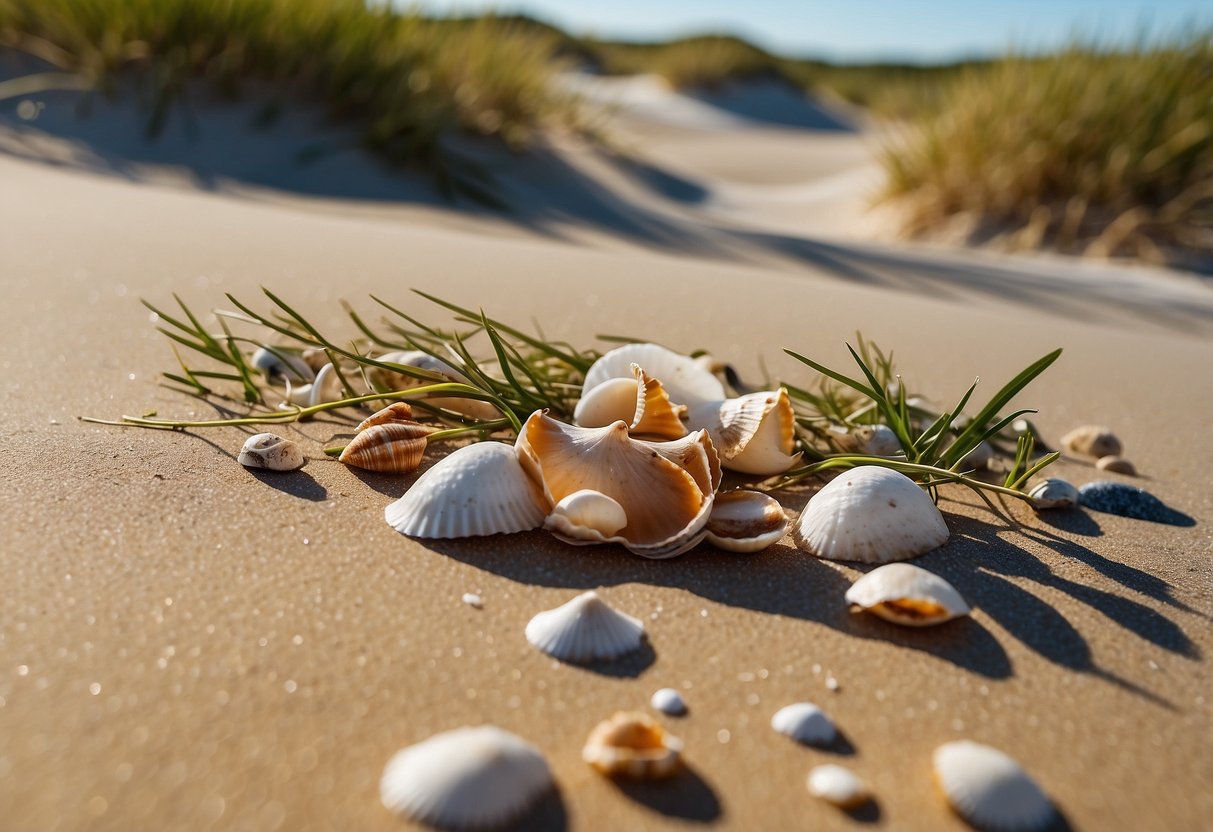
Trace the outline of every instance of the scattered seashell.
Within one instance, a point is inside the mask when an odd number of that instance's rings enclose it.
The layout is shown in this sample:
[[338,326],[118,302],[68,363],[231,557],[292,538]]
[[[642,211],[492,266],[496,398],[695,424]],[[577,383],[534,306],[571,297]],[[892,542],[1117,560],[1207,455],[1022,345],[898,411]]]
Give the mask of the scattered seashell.
[[1062,446],[1069,451],[1092,457],[1099,457],[1120,455],[1122,451],[1121,441],[1106,427],[1094,425],[1086,425],[1075,429],[1061,437]]
[[717,494],[706,527],[706,540],[717,548],[735,552],[756,552],[766,548],[783,537],[789,525],[786,514],[778,501],[763,493],[745,489]]
[[502,827],[517,819],[554,785],[546,760],[536,748],[515,735],[495,726],[466,727],[438,734],[400,751],[388,762],[380,781],[380,798],[385,807],[403,817],[440,828],[456,830],[479,830]]
[[953,586],[944,579],[920,567],[905,563],[891,563],[879,567],[859,578],[846,592],[845,599],[854,611],[867,611],[890,622],[905,626],[920,627],[938,624],[969,613],[970,608]]
[[1065,508],[1072,507],[1078,504],[1079,494],[1078,489],[1066,480],[1059,478],[1048,478],[1033,485],[1028,491],[1028,495],[1032,500],[1032,504],[1037,510],[1055,508]]
[[1080,505],[1093,510],[1130,518],[1181,526],[1193,525],[1192,519],[1183,513],[1171,508],[1149,492],[1127,484],[1110,481],[1096,481],[1082,486],[1078,491]]
[[841,808],[847,809],[856,807],[870,800],[872,795],[870,789],[856,774],[841,766],[828,764],[817,766],[810,770],[807,780],[807,787],[811,794]]
[[818,746],[827,745],[834,741],[837,735],[837,730],[832,722],[818,706],[805,702],[784,706],[772,716],[770,724],[775,730],[804,744]]
[[357,425],[354,432],[359,433],[375,425],[393,423],[415,423],[411,406],[405,402],[396,402],[371,415]]
[[812,497],[793,528],[793,536],[798,546],[820,557],[836,560],[851,560],[876,563],[908,559],[936,548],[947,541],[949,532],[941,514],[926,493],[905,475],[880,466],[861,466],[843,472]]
[[609,379],[586,393],[579,401],[574,412],[574,422],[581,427],[605,427],[617,421],[626,421],[632,434],[660,439],[679,439],[688,433],[680,418],[687,408],[673,405],[659,380],[651,377],[638,365],[632,364],[633,379],[619,378]]
[[[470,384],[469,379],[447,362],[420,350],[391,352],[375,357],[377,361],[425,371],[442,377],[436,380],[419,378],[400,372],[394,372],[375,367],[367,373],[372,383],[377,389],[397,391],[445,381]],[[425,401],[432,405],[480,420],[491,420],[501,417],[498,408],[490,403],[474,399],[440,395],[426,397]]]
[[830,431],[835,441],[844,451],[850,451],[868,455],[890,456],[902,453],[902,448],[895,432],[889,426],[882,424],[858,426],[849,431],[842,429]]
[[468,592],[463,594],[461,599],[463,603],[477,609],[481,609],[483,606],[483,598],[478,594]]
[[796,464],[801,455],[793,453],[795,438],[795,415],[785,388],[777,391],[759,392],[731,399],[701,403],[688,411],[687,422],[691,428],[707,430],[725,468],[739,472],[765,476],[781,473]]
[[938,746],[933,755],[935,777],[948,802],[955,811],[976,827],[1001,832],[1027,832],[1044,828],[1054,820],[1055,810],[1045,793],[1016,761],[997,749],[967,740],[961,740]]
[[684,715],[687,711],[686,703],[678,691],[672,688],[663,688],[655,691],[650,700],[651,707],[668,715],[677,716]]
[[341,400],[343,393],[342,386],[332,364],[326,364],[316,373],[313,382],[298,386],[292,385],[288,377],[285,400],[280,408],[287,409],[297,406],[310,407],[327,402]]
[[541,527],[546,511],[542,494],[520,465],[514,448],[498,442],[480,442],[456,450],[423,473],[405,494],[385,508],[385,519],[397,532],[419,538],[444,539],[532,530]]
[[965,469],[979,471],[988,468],[995,455],[994,449],[988,442],[983,440],[971,451],[962,458],[960,462],[961,469]]
[[[595,491],[619,504],[627,523],[612,536],[593,531],[591,527],[577,527],[578,535],[562,538],[577,543],[617,542],[636,554],[654,558],[674,557],[701,542],[721,475],[711,440],[701,431],[678,440],[661,443],[632,439],[623,420],[602,428],[584,428],[560,423],[538,410],[526,421],[515,445],[522,466],[543,489],[550,513],[568,497],[581,490]],[[553,520],[552,528],[572,529],[559,518]]]
[[1137,476],[1137,472],[1135,467],[1131,461],[1119,456],[1110,455],[1099,458],[1094,466],[1098,469],[1130,476]]
[[259,371],[270,381],[276,383],[284,383],[288,380],[298,383],[310,383],[314,378],[316,373],[298,353],[279,347],[260,347],[253,352],[249,364]]
[[641,621],[611,608],[593,591],[587,591],[562,606],[536,614],[528,624],[525,631],[527,639],[533,646],[561,661],[580,663],[614,659],[640,648],[644,637],[644,626]]
[[681,768],[682,741],[664,730],[655,720],[642,712],[619,712],[593,728],[581,752],[584,760],[604,775],[643,780],[668,778]]
[[627,516],[622,506],[614,499],[597,491],[583,489],[568,495],[559,501],[545,520],[543,526],[564,541],[578,544],[586,541],[602,542],[614,536],[628,524]]
[[713,373],[692,358],[651,343],[637,343],[623,345],[604,354],[587,371],[583,385],[583,397],[608,379],[632,376],[631,364],[639,365],[651,376],[660,380],[671,401],[678,405],[694,406],[704,402],[724,400],[726,396],[723,386]]
[[434,429],[415,422],[385,422],[363,429],[352,438],[338,458],[343,463],[368,470],[390,473],[404,473],[416,470],[424,455],[427,445],[427,437]]
[[295,442],[270,433],[263,433],[249,437],[245,442],[238,456],[238,462],[249,468],[259,468],[276,471],[292,471],[304,466],[305,459],[301,450]]

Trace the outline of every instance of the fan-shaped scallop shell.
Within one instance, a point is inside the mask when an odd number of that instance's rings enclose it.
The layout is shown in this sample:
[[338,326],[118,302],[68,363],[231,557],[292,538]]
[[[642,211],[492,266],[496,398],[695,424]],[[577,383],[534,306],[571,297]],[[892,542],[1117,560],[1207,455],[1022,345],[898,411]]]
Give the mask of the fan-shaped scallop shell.
[[799,454],[793,455],[795,436],[795,417],[786,389],[758,392],[732,399],[703,403],[688,410],[687,422],[690,427],[707,430],[721,458],[723,466],[734,471],[758,475],[773,475],[787,470],[799,460]]
[[681,766],[682,741],[664,730],[661,725],[646,714],[639,712],[619,712],[595,727],[587,739],[582,752],[583,759],[602,774],[640,780],[663,779],[677,773]]
[[1122,444],[1118,437],[1107,427],[1095,425],[1085,425],[1077,428],[1062,436],[1061,441],[1064,448],[1072,452],[1092,457],[1117,456],[1121,454],[1123,450]]
[[969,613],[969,606],[951,584],[944,579],[915,565],[904,563],[891,563],[879,567],[859,578],[846,592],[845,599],[853,610],[863,610],[896,624],[914,627],[920,627],[938,624]]
[[861,805],[871,799],[871,792],[867,785],[856,775],[848,769],[837,765],[828,764],[817,766],[810,770],[807,780],[807,787],[811,794],[841,808],[852,808]]
[[616,534],[585,542],[618,542],[635,553],[646,557],[672,557],[696,545],[702,538],[719,478],[719,467],[710,441],[702,431],[671,442],[647,442],[629,437],[627,423],[620,421],[603,428],[584,428],[563,424],[538,411],[525,422],[516,444],[521,464],[543,488],[549,511],[575,491],[590,490],[607,496],[622,508],[628,524]]
[[637,364],[651,376],[660,380],[673,404],[692,406],[705,402],[723,400],[726,396],[722,383],[711,372],[692,358],[651,343],[624,344],[604,354],[588,369],[583,386],[583,396],[596,387],[611,378],[628,377],[632,375],[631,364]]
[[424,472],[404,495],[385,509],[385,520],[396,530],[409,536],[423,538],[456,538],[539,529],[546,514],[542,495],[520,465],[513,447],[497,442],[480,442],[456,450]]
[[397,814],[438,828],[456,830],[482,830],[501,827],[517,819],[554,785],[551,773],[541,753],[531,744],[496,726],[466,727],[438,734],[400,751],[388,762],[380,781],[380,798],[385,807]]
[[586,393],[577,404],[574,414],[574,422],[581,427],[602,427],[621,420],[629,423],[629,429],[634,435],[662,439],[676,439],[686,435],[688,431],[680,419],[686,407],[673,405],[659,380],[648,375],[639,365],[632,364],[633,379],[619,378],[609,379]]
[[1029,489],[1028,494],[1032,501],[1032,505],[1038,509],[1065,508],[1077,506],[1079,498],[1078,489],[1066,480],[1059,478],[1048,478],[1035,484]]
[[717,494],[706,528],[706,540],[714,546],[729,551],[746,553],[759,551],[766,548],[783,537],[789,525],[787,517],[781,505],[768,495],[748,490],[737,490]]
[[834,741],[837,735],[837,730],[832,722],[819,707],[811,703],[801,702],[783,707],[771,717],[771,728],[804,744],[819,746],[827,745]]
[[538,649],[562,661],[577,663],[585,663],[616,658],[639,649],[644,639],[644,624],[637,619],[615,610],[600,599],[596,592],[590,591],[578,596],[562,606],[536,614],[526,626],[526,639]]
[[942,516],[926,493],[906,476],[890,469],[877,466],[860,466],[843,472],[812,497],[793,528],[793,537],[801,548],[823,558],[878,563],[908,559],[936,548],[948,540],[948,530]]
[[427,436],[433,429],[415,422],[383,422],[363,429],[353,437],[338,458],[342,463],[373,471],[391,473],[405,473],[417,469],[423,457],[427,446]]
[[245,442],[238,456],[239,463],[250,468],[260,468],[277,471],[291,471],[304,466],[305,458],[297,443],[270,433],[264,433],[249,437]]
[[933,760],[936,780],[952,808],[976,827],[995,832],[1030,832],[1047,827],[1055,818],[1055,809],[1042,789],[1014,759],[995,748],[966,740],[945,743],[934,751]]

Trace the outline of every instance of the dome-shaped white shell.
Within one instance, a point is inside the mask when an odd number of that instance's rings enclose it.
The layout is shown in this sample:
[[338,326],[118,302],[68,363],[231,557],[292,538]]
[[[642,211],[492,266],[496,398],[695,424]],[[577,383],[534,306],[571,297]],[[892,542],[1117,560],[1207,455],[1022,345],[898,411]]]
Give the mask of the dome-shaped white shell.
[[868,611],[888,621],[906,626],[922,627],[941,623],[969,613],[969,606],[953,586],[944,579],[915,565],[904,563],[890,563],[877,568],[858,579],[846,592],[845,599],[852,607]]
[[807,780],[807,786],[810,793],[836,806],[844,808],[851,808],[861,805],[870,799],[871,793],[866,784],[850,770],[838,765],[828,764],[817,766],[810,770]]
[[424,472],[407,492],[385,509],[385,519],[394,529],[409,536],[423,538],[455,538],[530,530],[541,527],[546,514],[535,486],[520,465],[513,447],[495,442],[482,442],[458,449]]
[[558,537],[572,543],[603,542],[627,526],[627,514],[619,502],[600,492],[588,489],[584,489],[572,493],[558,501],[544,522],[544,526]]
[[238,462],[249,468],[259,468],[277,471],[291,471],[304,466],[305,459],[301,450],[295,442],[270,433],[264,433],[249,437],[245,442],[238,456]]
[[843,472],[812,497],[793,529],[794,540],[801,548],[823,558],[877,563],[908,559],[941,546],[948,538],[948,530],[941,514],[926,493],[907,477],[893,470],[878,466],[861,466]]
[[950,805],[963,817],[978,828],[1001,832],[1029,832],[1046,827],[1054,818],[1055,810],[1046,794],[1015,760],[997,749],[967,740],[945,743],[936,749],[933,756],[935,777]]
[[820,708],[812,703],[802,702],[783,707],[771,717],[771,728],[804,744],[821,746],[833,742],[837,734],[835,726]]
[[440,828],[456,830],[477,830],[501,827],[520,816],[554,784],[544,757],[535,747],[501,728],[487,726],[466,727],[442,733],[400,751],[387,764],[380,782],[380,796],[385,807],[401,816]]
[[535,615],[528,624],[525,631],[527,639],[533,646],[561,661],[581,663],[613,659],[638,649],[642,644],[644,633],[643,623],[637,619],[614,610],[598,597],[596,592],[588,591],[561,606]]
[[713,374],[690,357],[676,353],[664,347],[650,343],[625,344],[606,353],[588,369],[583,386],[583,396],[591,390],[611,378],[628,377],[632,375],[631,364],[636,363],[651,376],[661,381],[673,404],[692,406],[708,401],[722,400],[726,398],[723,385]]
[[650,700],[650,705],[655,709],[669,715],[684,715],[687,711],[687,706],[681,694],[673,688],[662,688],[653,693]]
[[1078,489],[1066,480],[1059,478],[1049,478],[1033,485],[1027,493],[1032,500],[1032,505],[1037,509],[1064,508],[1076,506],[1079,500]]
[[778,501],[763,493],[746,490],[717,493],[706,528],[706,540],[714,546],[729,551],[745,553],[756,552],[766,548],[783,537],[789,524],[787,517]]
[[903,450],[895,432],[889,426],[882,424],[858,426],[850,432],[850,436],[854,443],[854,450],[863,454],[881,456],[890,456],[899,453]]

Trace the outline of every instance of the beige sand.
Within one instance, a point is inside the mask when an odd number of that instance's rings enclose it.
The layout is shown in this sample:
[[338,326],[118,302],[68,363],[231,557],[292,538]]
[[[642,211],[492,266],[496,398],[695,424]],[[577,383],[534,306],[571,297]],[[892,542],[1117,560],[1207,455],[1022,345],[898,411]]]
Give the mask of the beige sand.
[[[521,223],[415,205],[349,203],[228,182],[137,181],[153,170],[0,156],[4,476],[0,483],[0,554],[7,585],[0,608],[0,825],[7,829],[393,829],[402,826],[378,804],[377,778],[394,750],[446,728],[493,721],[538,743],[552,764],[560,792],[527,821],[532,828],[961,829],[931,785],[929,758],[935,745],[962,736],[994,744],[1023,761],[1078,829],[1199,829],[1213,812],[1211,730],[1210,407],[1212,291],[1181,275],[1040,258],[1026,260],[808,236],[711,218],[711,209],[646,192],[610,161],[581,150],[560,158],[606,185],[618,225],[572,214]],[[583,343],[594,332],[633,332],[682,348],[706,347],[755,375],[760,355],[775,372],[808,381],[779,350],[785,345],[839,366],[856,328],[894,350],[917,388],[949,400],[980,373],[986,391],[1057,345],[1066,354],[1023,398],[1049,437],[1089,420],[1113,424],[1153,492],[1197,521],[1177,528],[1085,512],[1043,517],[1013,506],[1022,528],[1007,527],[964,491],[946,494],[951,541],[917,562],[948,577],[976,608],[972,620],[918,633],[849,615],[841,597],[857,570],[815,561],[784,542],[753,558],[700,549],[672,561],[646,562],[615,548],[567,549],[541,534],[433,544],[403,539],[382,522],[382,508],[412,481],[351,471],[318,452],[337,427],[323,420],[286,431],[308,443],[309,465],[291,476],[253,475],[234,462],[243,431],[163,433],[80,424],[78,415],[212,415],[210,408],[157,385],[173,358],[136,299],[223,307],[225,290],[250,300],[264,284],[333,330],[342,327],[341,297],[369,311],[368,292],[390,297],[432,320],[441,315],[406,292],[413,285]],[[642,708],[661,686],[682,689],[691,713],[667,724],[685,739],[691,774],[660,788],[621,787],[598,777],[577,758],[582,737],[616,708]],[[593,587],[648,624],[653,651],[610,675],[553,663],[529,647],[521,634],[529,616]],[[803,784],[809,767],[825,761],[848,764],[875,787],[878,807],[852,818],[810,798]],[[799,699],[820,703],[845,733],[845,748],[823,751],[797,747],[767,727],[774,710]],[[697,169],[687,154],[678,175],[707,183],[708,204],[727,183],[727,168]],[[811,149],[812,131],[733,125],[738,153],[750,129]],[[1100,477],[1088,464],[1067,461],[1056,470],[1080,484]],[[669,151],[659,137],[678,128],[645,125],[654,159]],[[482,611],[460,603],[468,590],[484,596]]]

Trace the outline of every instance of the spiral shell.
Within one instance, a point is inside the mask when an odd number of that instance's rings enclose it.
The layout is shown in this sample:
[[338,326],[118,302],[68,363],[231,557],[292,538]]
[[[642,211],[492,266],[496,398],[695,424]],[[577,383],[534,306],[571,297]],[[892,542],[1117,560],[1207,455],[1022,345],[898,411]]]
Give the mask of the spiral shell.
[[427,446],[427,436],[433,429],[415,422],[388,422],[373,425],[356,434],[339,456],[339,460],[345,464],[373,471],[391,473],[404,473],[413,471],[419,466]]

